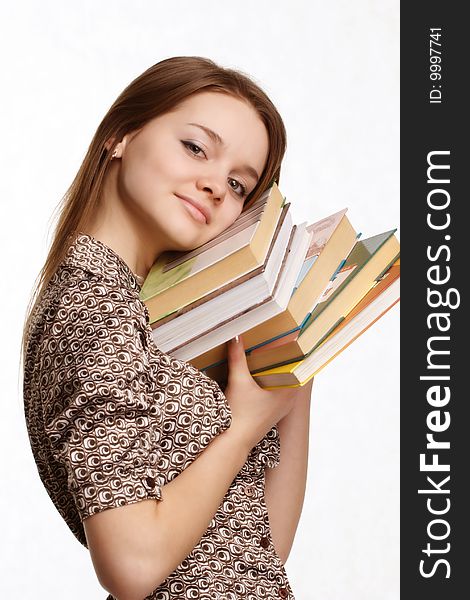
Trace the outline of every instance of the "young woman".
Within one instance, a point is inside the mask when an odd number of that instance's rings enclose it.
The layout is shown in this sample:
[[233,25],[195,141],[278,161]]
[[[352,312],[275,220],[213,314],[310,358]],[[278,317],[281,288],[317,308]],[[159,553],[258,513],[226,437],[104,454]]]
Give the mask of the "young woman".
[[263,391],[249,374],[241,338],[228,343],[229,377],[225,391],[199,370],[160,351],[153,342],[147,309],[138,296],[143,280],[161,251],[194,249],[221,233],[278,177],[286,143],[283,122],[267,95],[245,75],[200,57],[177,57],[157,63],[132,82],[114,102],[97,130],[82,165],[64,199],[51,248],[40,275],[33,306],[27,316],[23,340],[25,415],[33,454],[45,489],[76,538],[89,549],[97,577],[112,599],[127,600],[187,598],[224,599],[294,598],[284,568],[294,537],[304,498],[308,447],[310,384],[296,390]]

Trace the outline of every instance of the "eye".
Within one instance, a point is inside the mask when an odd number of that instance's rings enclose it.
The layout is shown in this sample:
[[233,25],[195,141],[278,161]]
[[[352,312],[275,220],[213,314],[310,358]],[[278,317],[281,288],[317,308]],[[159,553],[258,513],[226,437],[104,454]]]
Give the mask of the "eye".
[[182,141],[182,143],[191,153],[192,154],[196,156],[200,156],[200,153],[205,154],[204,152],[198,145],[188,141]]
[[[229,184],[232,190],[236,193],[242,198],[245,198],[247,195],[247,187],[242,183],[233,178],[229,178]],[[204,151],[196,144],[192,142],[181,140],[182,144],[188,149],[191,154],[198,157],[202,155],[206,156]],[[236,185],[232,185],[231,181],[232,182]]]
[[[242,197],[245,197],[247,194],[247,189],[245,185],[235,179],[230,178],[229,180],[229,184],[232,190],[233,190]],[[235,183],[237,185],[233,186],[232,186],[231,182]],[[237,187],[241,188],[237,192]]]

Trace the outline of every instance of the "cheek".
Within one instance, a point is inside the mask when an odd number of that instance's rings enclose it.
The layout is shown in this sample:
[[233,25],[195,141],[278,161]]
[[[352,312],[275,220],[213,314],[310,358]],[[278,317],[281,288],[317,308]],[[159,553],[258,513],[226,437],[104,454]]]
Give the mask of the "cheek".
[[[184,157],[178,154],[173,153],[170,157],[169,153],[166,157],[156,157],[149,165],[151,171],[157,180],[165,185],[167,184],[173,187],[175,183],[181,181],[188,172],[188,164]],[[177,191],[176,189],[171,191]]]
[[127,196],[138,202],[144,202],[148,199],[153,199],[158,192],[172,193],[178,191],[178,182],[183,171],[184,166],[178,156],[172,160],[157,158],[149,154],[142,153],[141,155],[135,155],[127,161],[123,161],[119,174],[120,186]]
[[218,226],[218,230],[214,237],[224,231],[232,225],[240,215],[242,211],[242,205],[241,200],[239,204],[235,202],[230,206],[226,208]]

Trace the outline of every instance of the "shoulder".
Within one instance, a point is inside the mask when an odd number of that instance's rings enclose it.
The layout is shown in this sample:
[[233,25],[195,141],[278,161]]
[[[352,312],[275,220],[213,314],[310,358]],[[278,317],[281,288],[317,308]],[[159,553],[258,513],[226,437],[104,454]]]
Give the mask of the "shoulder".
[[34,329],[41,338],[51,337],[58,341],[65,338],[69,340],[76,339],[109,337],[114,331],[127,338],[134,338],[138,330],[145,330],[148,323],[148,312],[137,291],[124,286],[120,280],[105,274],[96,274],[76,267],[60,266],[46,288],[36,311]]
[[104,314],[112,313],[118,316],[126,316],[139,315],[145,313],[145,306],[141,300],[137,291],[126,286],[116,277],[93,273],[77,268],[59,269],[57,282],[58,292],[57,297],[59,307],[66,311],[81,309],[80,317],[87,313],[100,312]]

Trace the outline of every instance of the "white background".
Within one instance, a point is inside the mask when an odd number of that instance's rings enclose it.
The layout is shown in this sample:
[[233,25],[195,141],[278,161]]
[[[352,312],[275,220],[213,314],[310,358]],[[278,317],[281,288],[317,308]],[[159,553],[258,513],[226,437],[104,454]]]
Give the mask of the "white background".
[[[2,515],[0,597],[11,599],[105,600],[106,593],[97,582],[87,550],[76,541],[53,506],[38,477],[26,433],[22,405],[19,347],[23,316],[32,285],[47,253],[52,212],[76,173],[96,127],[115,98],[131,80],[157,61],[175,55],[200,55],[247,72],[266,90],[284,118],[288,134],[288,149],[279,186],[290,202],[295,222],[314,221],[348,205],[351,223],[366,237],[396,227],[399,219],[399,0],[267,1],[93,1],[40,1],[3,3],[0,10],[1,102],[1,163],[0,194],[2,210],[1,259],[2,263],[1,452],[1,511]],[[309,476],[306,499],[294,546],[286,566],[297,600],[394,600],[399,598],[399,423],[398,366],[399,308],[395,307],[316,377],[313,394]]]

